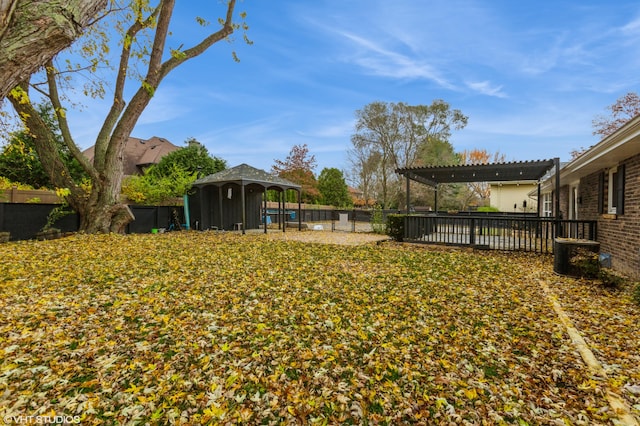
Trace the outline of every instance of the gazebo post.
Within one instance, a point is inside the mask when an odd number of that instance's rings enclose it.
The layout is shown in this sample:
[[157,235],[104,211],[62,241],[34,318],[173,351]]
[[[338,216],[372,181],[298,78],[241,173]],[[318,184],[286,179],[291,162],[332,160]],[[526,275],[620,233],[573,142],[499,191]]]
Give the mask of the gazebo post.
[[224,230],[223,219],[223,207],[222,202],[223,204],[223,199],[222,194],[223,186],[218,186],[219,205],[220,221],[220,228],[218,228],[222,231]]
[[242,216],[242,233],[243,235],[247,232],[245,232],[246,224],[246,211],[245,190],[245,184],[246,183],[242,182],[241,187],[241,196]]
[[286,189],[282,189],[280,196],[279,209],[279,222],[282,226],[282,231],[285,232],[285,221],[284,214],[285,216],[286,196]]
[[299,190],[297,191],[298,195],[298,231],[301,231],[301,222],[302,224],[301,217],[301,191]]
[[267,231],[267,189],[265,186],[263,194],[263,215],[262,219],[264,223],[264,232],[266,235]]
[[[204,193],[205,192],[203,187],[198,187],[197,189],[200,200],[200,216],[202,224],[201,223],[202,228],[204,228],[205,220],[204,221],[205,216],[205,212]],[[206,222],[209,228],[211,228],[212,224],[211,223],[210,224],[208,218]]]

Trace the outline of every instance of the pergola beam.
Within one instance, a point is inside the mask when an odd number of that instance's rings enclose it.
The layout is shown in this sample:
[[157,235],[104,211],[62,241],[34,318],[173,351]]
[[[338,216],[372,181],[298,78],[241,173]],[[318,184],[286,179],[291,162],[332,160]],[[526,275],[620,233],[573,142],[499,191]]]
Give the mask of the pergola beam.
[[545,160],[466,165],[440,166],[417,167],[396,169],[396,173],[406,177],[406,204],[408,213],[410,202],[410,180],[432,186],[437,189],[438,185],[444,183],[496,182],[513,181],[529,181],[534,180],[540,182],[543,176],[555,167],[556,172],[556,211],[559,211],[559,190],[560,186],[559,173],[559,157],[552,160]]

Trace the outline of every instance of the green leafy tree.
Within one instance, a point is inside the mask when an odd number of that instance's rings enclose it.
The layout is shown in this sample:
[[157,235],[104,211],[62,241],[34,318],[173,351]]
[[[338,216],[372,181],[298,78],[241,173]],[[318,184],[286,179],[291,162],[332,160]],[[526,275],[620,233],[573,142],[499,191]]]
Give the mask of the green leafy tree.
[[[80,230],[87,233],[122,232],[126,224],[134,219],[129,208],[120,200],[123,178],[123,149],[139,119],[155,94],[164,78],[181,65],[203,54],[216,43],[227,40],[235,31],[249,29],[244,22],[245,13],[236,14],[236,0],[229,0],[224,3],[224,16],[213,20],[218,24],[217,29],[205,18],[197,16],[195,20],[207,32],[200,41],[190,47],[168,45],[167,36],[179,37],[178,32],[169,32],[175,0],[134,0],[119,8],[98,23],[111,26],[103,31],[86,31],[87,37],[80,45],[79,53],[66,62],[46,61],[43,72],[44,82],[36,82],[26,78],[11,90],[7,98],[27,129],[34,137],[35,147],[43,166],[54,186],[71,190],[66,201],[80,216]],[[115,60],[113,70],[112,100],[96,139],[94,161],[90,162],[81,152],[73,138],[67,118],[63,83],[82,87],[75,81],[66,81],[65,77],[73,76],[68,70],[88,70],[93,85],[84,89],[87,95],[96,97],[106,93],[97,69],[106,73],[111,59]],[[32,102],[30,91],[36,84],[47,89],[37,91],[51,102],[66,146],[90,177],[90,186],[82,186],[74,182],[58,148],[54,132],[38,113]],[[113,49],[113,34],[119,34],[120,49]]]
[[352,200],[342,172],[336,168],[324,168],[321,172],[318,178],[318,187],[321,197],[321,202],[325,204],[340,207],[350,207],[352,204]]
[[177,197],[181,197],[188,193],[196,179],[218,172],[226,168],[226,162],[219,158],[210,156],[206,147],[190,137],[187,141],[188,146],[172,152],[162,157],[159,163],[148,168],[142,176],[129,176],[123,183],[123,192],[127,198],[135,203],[145,205],[152,205],[174,203]]
[[456,165],[460,163],[460,157],[457,155],[453,146],[449,141],[436,138],[430,138],[420,148],[418,164],[425,166],[437,166]]
[[[54,189],[55,185],[53,185],[41,162],[36,150],[33,136],[26,130],[10,133],[8,143],[4,145],[0,151],[0,175],[12,181],[37,188],[43,188]],[[38,113],[51,129],[61,158],[74,182],[80,183],[88,177],[78,162],[64,144],[60,130],[57,125],[51,104],[38,104]]]
[[160,162],[149,169],[150,174],[157,177],[166,176],[171,176],[174,172],[176,167],[190,174],[194,174],[199,178],[213,174],[226,169],[227,165],[225,160],[210,155],[206,147],[201,144],[191,137],[186,141],[189,146],[173,151],[161,158]]
[[168,170],[166,175],[157,175],[152,172],[154,166],[146,170],[144,174],[140,176],[130,176],[126,178],[123,183],[123,193],[128,199],[137,204],[146,205],[175,204],[178,202],[177,198],[187,194],[191,188],[193,183],[197,178],[197,173],[187,171],[175,164]]

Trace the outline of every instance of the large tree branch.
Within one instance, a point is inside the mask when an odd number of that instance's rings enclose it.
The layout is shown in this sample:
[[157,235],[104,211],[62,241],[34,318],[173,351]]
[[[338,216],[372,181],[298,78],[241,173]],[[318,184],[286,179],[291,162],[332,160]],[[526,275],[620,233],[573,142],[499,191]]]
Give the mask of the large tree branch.
[[45,66],[49,91],[49,98],[52,104],[64,142],[67,147],[76,160],[80,163],[81,167],[90,175],[93,180],[98,180],[98,174],[93,166],[86,157],[79,149],[73,139],[63,107],[61,103],[56,82],[53,63],[50,59]]
[[81,34],[83,29],[98,12],[106,7],[108,0],[0,0],[0,99],[6,97],[9,91],[36,71],[61,50],[67,47]]
[[[214,44],[232,34],[234,30],[233,17],[236,0],[230,0],[228,3],[226,17],[222,28],[209,36],[192,48],[172,57],[160,65],[162,54],[155,49],[164,49],[166,38],[169,32],[169,25],[174,4],[174,0],[166,0],[162,2],[154,39],[154,50],[151,55],[148,71],[144,82],[131,99],[114,130],[111,139],[124,141],[132,131],[140,115],[149,103],[161,81],[169,72],[188,60],[201,54]],[[106,154],[106,161],[110,162],[121,153],[125,142],[119,145],[111,143]]]
[[112,105],[99,132],[94,149],[94,165],[100,170],[104,170],[106,155],[111,134],[119,119],[125,107],[124,94],[125,85],[129,68],[129,63],[131,52],[131,46],[137,34],[145,28],[149,27],[161,11],[162,2],[144,21],[136,20],[127,30],[125,34],[116,78],[114,95]]
[[19,115],[25,128],[33,139],[37,154],[52,183],[57,187],[63,188],[67,188],[71,191],[72,195],[70,199],[72,207],[76,208],[79,204],[74,202],[87,194],[74,182],[66,165],[63,161],[56,148],[56,143],[53,139],[53,134],[43,119],[30,102],[27,91],[28,87],[28,83],[24,83],[10,92],[8,98]]
[[160,73],[161,79],[165,77],[169,72],[184,62],[197,56],[203,53],[214,44],[228,37],[234,32],[235,28],[233,21],[233,16],[236,0],[229,0],[228,4],[226,17],[222,28],[209,36],[193,47],[185,50],[178,55],[175,55],[163,63]]

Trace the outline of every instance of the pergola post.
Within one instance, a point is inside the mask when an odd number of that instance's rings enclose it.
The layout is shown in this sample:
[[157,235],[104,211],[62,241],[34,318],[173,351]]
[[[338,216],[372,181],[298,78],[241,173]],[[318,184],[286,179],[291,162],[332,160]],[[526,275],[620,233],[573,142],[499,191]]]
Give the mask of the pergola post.
[[435,184],[434,187],[434,211],[437,215],[438,209],[438,184]]
[[408,216],[410,209],[410,179],[408,175],[406,177],[406,213]]
[[560,228],[561,224],[560,219],[561,219],[560,204],[560,162],[559,157],[554,158],[555,176],[555,208],[556,236],[561,235]]

